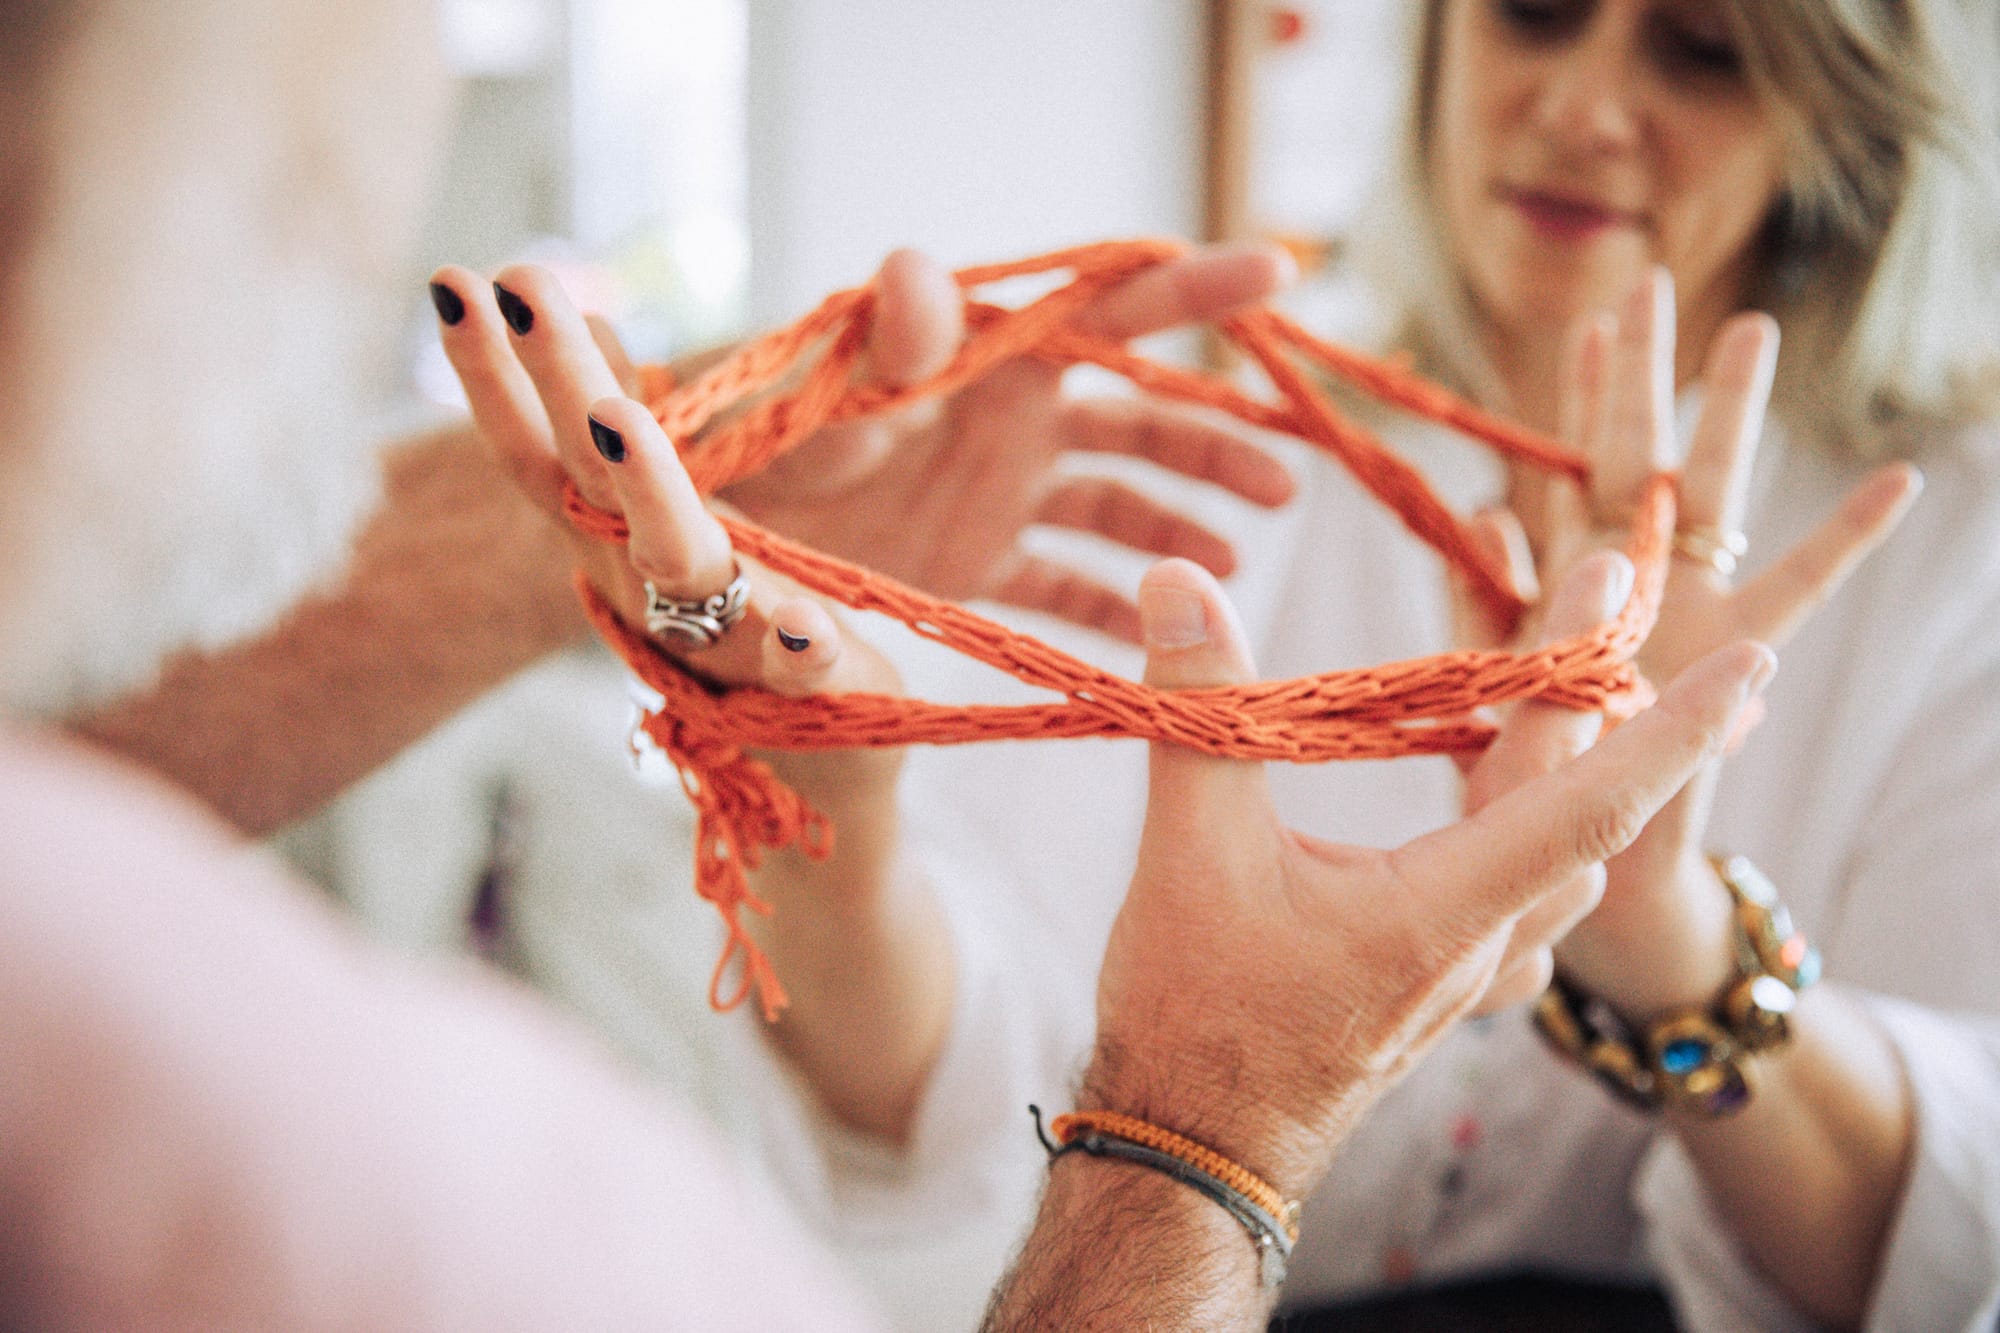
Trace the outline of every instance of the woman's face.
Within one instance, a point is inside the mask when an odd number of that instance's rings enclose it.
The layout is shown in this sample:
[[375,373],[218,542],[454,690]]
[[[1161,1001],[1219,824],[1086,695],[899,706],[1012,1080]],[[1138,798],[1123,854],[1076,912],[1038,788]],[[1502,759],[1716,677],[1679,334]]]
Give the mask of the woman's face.
[[1558,337],[1578,313],[1613,307],[1651,264],[1666,265],[1680,295],[1684,347],[1699,347],[1744,297],[1752,272],[1757,237],[1780,192],[1783,162],[1780,134],[1748,81],[1726,16],[1716,0],[1446,0],[1432,113],[1431,169],[1450,248],[1486,320],[1516,339]]

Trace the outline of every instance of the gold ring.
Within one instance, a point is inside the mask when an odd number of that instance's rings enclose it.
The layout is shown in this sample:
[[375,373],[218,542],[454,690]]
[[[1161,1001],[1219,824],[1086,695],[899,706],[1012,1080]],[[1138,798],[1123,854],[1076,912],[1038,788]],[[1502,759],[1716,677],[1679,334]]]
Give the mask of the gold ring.
[[1748,551],[1748,540],[1745,534],[1736,530],[1725,531],[1712,525],[1702,525],[1675,530],[1671,545],[1673,553],[1707,566],[1725,580],[1735,575],[1741,557]]

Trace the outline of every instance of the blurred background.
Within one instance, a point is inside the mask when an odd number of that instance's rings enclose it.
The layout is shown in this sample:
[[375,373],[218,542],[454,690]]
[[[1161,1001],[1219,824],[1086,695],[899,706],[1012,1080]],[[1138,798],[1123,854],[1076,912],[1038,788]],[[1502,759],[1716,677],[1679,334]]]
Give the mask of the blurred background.
[[[1254,0],[969,0],[936,6],[881,0],[444,0],[446,53],[461,83],[456,132],[420,262],[485,266],[529,256],[559,268],[581,299],[612,317],[638,359],[659,358],[793,318],[828,292],[864,280],[891,247],[915,244],[953,266],[1018,257],[1081,241],[1149,234],[1212,238],[1265,235],[1290,243],[1317,277],[1301,298],[1340,323],[1342,241],[1366,192],[1397,97],[1392,53],[1407,8],[1389,0],[1328,0],[1281,6]],[[455,392],[422,309],[411,306],[411,358],[424,396],[449,403]]]

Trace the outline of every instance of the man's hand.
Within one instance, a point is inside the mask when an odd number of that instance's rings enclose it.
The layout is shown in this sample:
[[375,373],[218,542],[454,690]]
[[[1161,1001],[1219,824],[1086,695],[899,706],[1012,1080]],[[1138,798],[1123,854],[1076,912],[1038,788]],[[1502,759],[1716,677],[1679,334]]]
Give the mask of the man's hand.
[[[1111,935],[1099,988],[1099,1045],[1083,1089],[1088,1104],[1144,1117],[1227,1153],[1295,1197],[1312,1187],[1355,1119],[1501,977],[1546,976],[1548,948],[1595,899],[1599,863],[1628,844],[1647,821],[1726,740],[1742,707],[1769,676],[1774,660],[1763,646],[1740,641],[1691,666],[1655,706],[1584,755],[1595,721],[1540,706],[1517,710],[1494,745],[1482,808],[1461,822],[1392,850],[1337,846],[1287,830],[1274,815],[1260,766],[1155,745],[1149,807],[1136,873]],[[1150,573],[1142,589],[1152,683],[1184,688],[1240,683],[1253,677],[1240,629],[1215,584],[1194,566],[1167,562]],[[1558,595],[1558,616],[1588,625],[1619,597],[1629,573],[1618,556],[1588,560]]]
[[[1771,674],[1773,657],[1748,641],[1718,651],[1687,670],[1650,709],[1578,759],[1571,756],[1595,726],[1540,707],[1517,709],[1484,761],[1485,806],[1459,823],[1390,851],[1331,845],[1284,828],[1275,816],[1260,766],[1155,744],[1147,820],[1135,875],[1111,935],[1098,989],[1098,1043],[1079,1098],[1083,1108],[1121,1111],[1190,1137],[1246,1166],[1293,1200],[1311,1192],[1356,1119],[1497,980],[1546,970],[1548,947],[1594,896],[1601,861],[1620,849],[1727,738],[1745,704]],[[1184,1185],[1134,1164],[1071,1153],[1055,1163],[1034,1232],[988,1313],[986,1328],[1263,1328],[1275,1293],[1259,1282],[1255,1247],[1229,1214]],[[1193,565],[1166,561],[1149,574],[1140,591],[1152,683],[1185,689],[1239,683],[1253,678],[1241,631],[1214,581]],[[1558,594],[1556,615],[1589,622],[1622,597],[1630,569],[1616,556],[1588,560]]]

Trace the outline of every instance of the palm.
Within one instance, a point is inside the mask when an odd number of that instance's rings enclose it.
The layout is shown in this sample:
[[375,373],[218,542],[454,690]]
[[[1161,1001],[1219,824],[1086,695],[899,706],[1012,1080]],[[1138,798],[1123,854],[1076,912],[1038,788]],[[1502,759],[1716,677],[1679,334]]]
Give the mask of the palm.
[[846,483],[815,489],[792,485],[781,494],[749,495],[741,502],[754,519],[829,553],[864,564],[940,596],[958,599],[993,595],[1017,551],[1017,543],[1051,485],[1059,447],[1056,427],[1061,415],[1058,374],[1046,366],[1018,363],[1004,366],[940,404],[922,420],[880,423],[893,442],[876,468]]
[[[1070,452],[1123,453],[1267,505],[1288,499],[1292,484],[1281,466],[1239,435],[1185,412],[1143,399],[1074,397],[1065,391],[1061,369],[1024,357],[1004,364],[951,396],[888,417],[830,428],[761,475],[732,488],[726,496],[757,522],[948,599],[991,598],[1136,640],[1138,619],[1132,599],[1070,566],[1026,552],[1020,542],[1024,530],[1036,523],[1087,532],[1147,554],[1189,558],[1222,575],[1233,567],[1233,553],[1222,538],[1122,482],[1067,473],[1060,461]],[[1267,250],[1216,248],[1161,265],[1112,289],[1078,315],[1077,326],[1123,340],[1222,314],[1272,294],[1287,276],[1282,262]],[[870,374],[885,384],[917,384],[947,363],[963,336],[963,309],[950,276],[913,252],[898,252],[883,266],[869,350]]]

